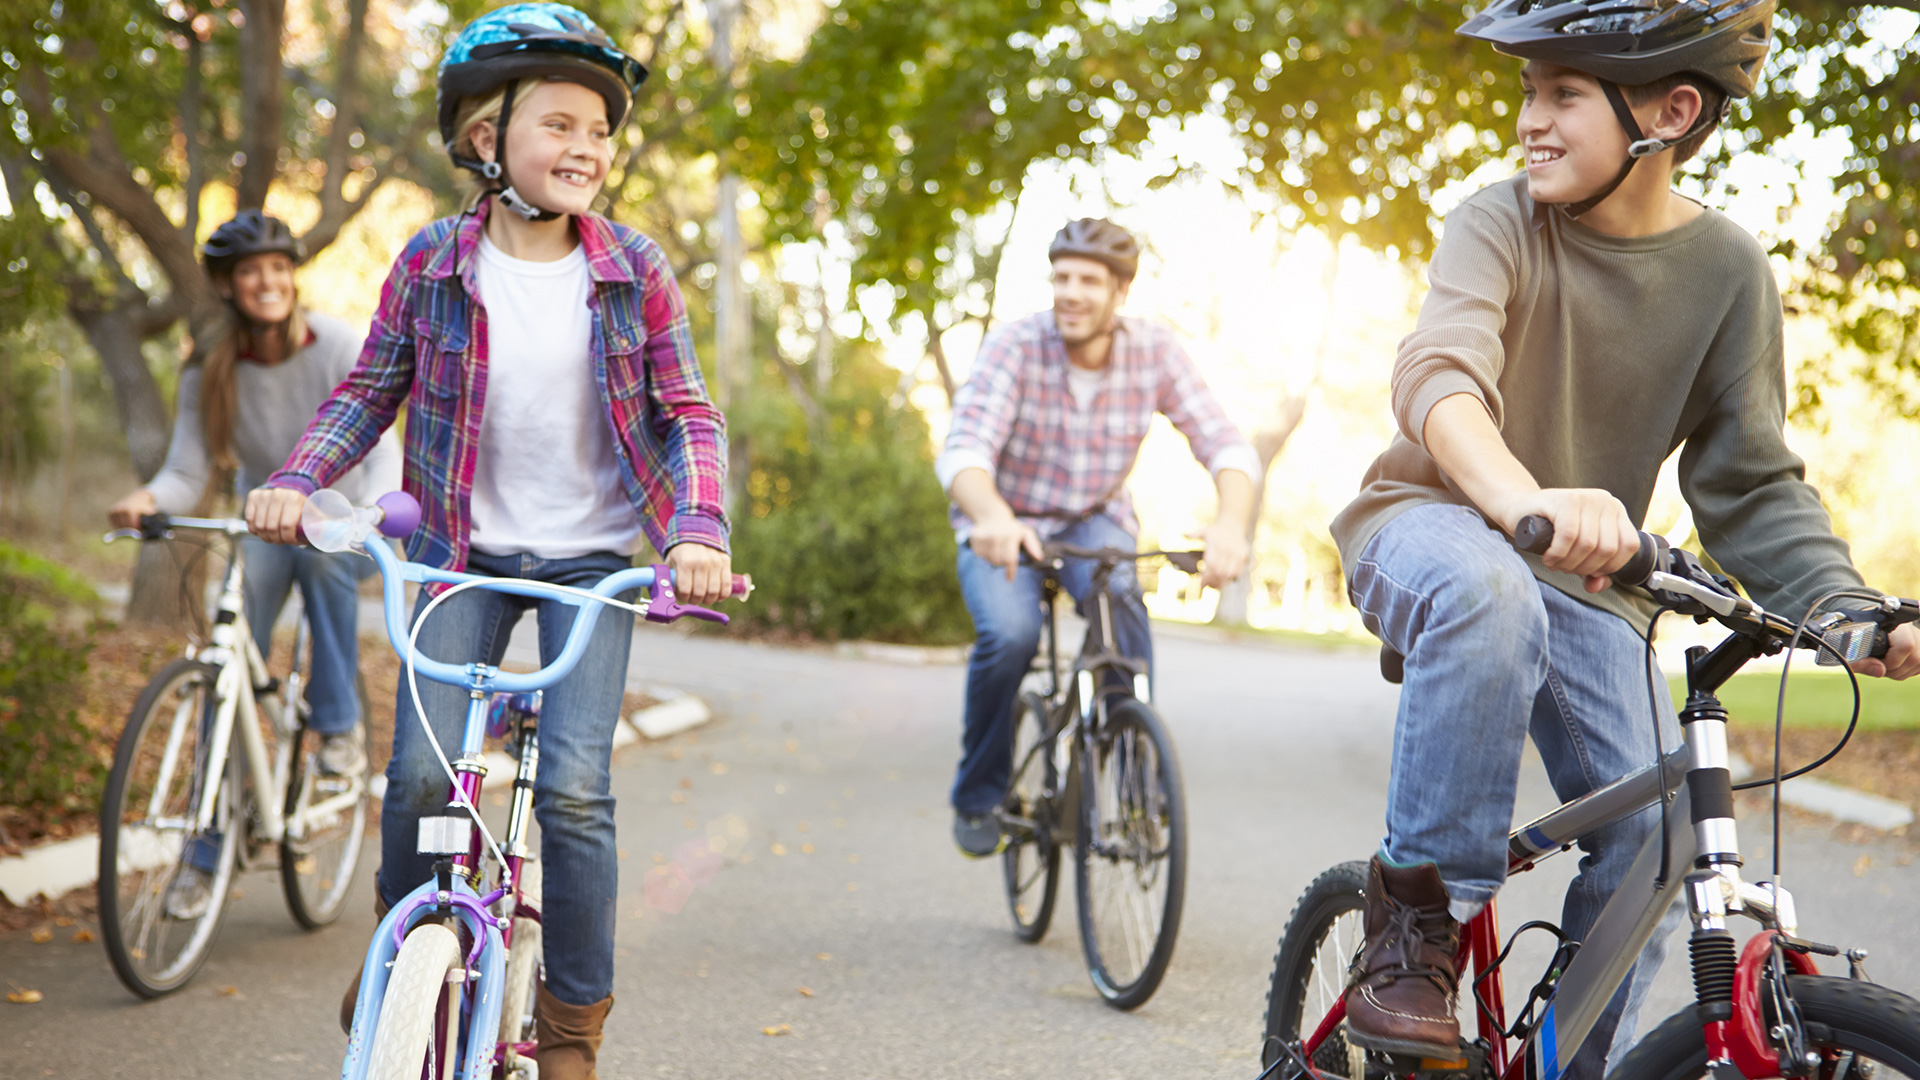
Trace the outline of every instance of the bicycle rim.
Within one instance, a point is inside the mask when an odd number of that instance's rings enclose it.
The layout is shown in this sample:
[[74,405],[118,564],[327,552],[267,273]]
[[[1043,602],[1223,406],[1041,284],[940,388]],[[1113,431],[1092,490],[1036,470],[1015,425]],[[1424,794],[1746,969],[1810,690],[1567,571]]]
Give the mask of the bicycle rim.
[[1092,759],[1083,763],[1080,828],[1075,833],[1080,933],[1093,983],[1106,1003],[1126,1010],[1142,1004],[1155,992],[1171,958],[1182,906],[1186,850],[1183,794],[1172,746],[1155,714],[1143,703],[1131,698],[1114,698],[1102,728],[1093,741]]
[[[148,998],[170,993],[186,983],[204,962],[225,911],[236,861],[237,831],[232,820],[233,771],[205,761],[207,739],[217,707],[215,689],[219,668],[183,658],[170,664],[141,692],[123,732],[101,805],[98,894],[103,941],[117,975],[132,992]],[[194,873],[185,864],[191,840],[189,826],[208,783],[222,784],[212,829],[195,844],[205,872],[205,902],[193,917],[182,915],[185,905],[169,905],[169,895],[182,874]]]
[[292,917],[309,931],[334,922],[344,908],[364,840],[371,795],[366,776],[344,778],[324,776],[317,766],[321,736],[304,727],[295,737],[286,804],[287,833],[281,843],[280,862],[283,890]]
[[1054,774],[1049,746],[1043,744],[1046,724],[1044,703],[1034,695],[1024,695],[1016,705],[1014,757],[1015,770],[1004,810],[1009,822],[1009,840],[1002,857],[1006,895],[1017,938],[1028,943],[1039,942],[1048,929],[1057,897],[1060,848],[1053,820],[1057,805],[1045,796]]

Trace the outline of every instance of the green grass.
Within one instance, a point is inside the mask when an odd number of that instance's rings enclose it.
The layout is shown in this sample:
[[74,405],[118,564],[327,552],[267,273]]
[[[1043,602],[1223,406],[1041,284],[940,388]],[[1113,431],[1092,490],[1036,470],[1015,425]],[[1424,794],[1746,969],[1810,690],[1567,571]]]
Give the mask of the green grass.
[[[1785,721],[1789,727],[1817,729],[1844,729],[1851,711],[1853,698],[1846,674],[1828,669],[1802,670],[1797,664],[1789,680]],[[1920,680],[1898,682],[1861,676],[1859,680],[1861,695],[1860,730],[1920,730]],[[1723,687],[1718,695],[1736,723],[1742,726],[1764,723],[1770,727],[1775,715],[1779,684],[1778,675],[1771,673],[1738,674]],[[1685,680],[1677,677],[1669,681],[1677,704],[1685,697]]]

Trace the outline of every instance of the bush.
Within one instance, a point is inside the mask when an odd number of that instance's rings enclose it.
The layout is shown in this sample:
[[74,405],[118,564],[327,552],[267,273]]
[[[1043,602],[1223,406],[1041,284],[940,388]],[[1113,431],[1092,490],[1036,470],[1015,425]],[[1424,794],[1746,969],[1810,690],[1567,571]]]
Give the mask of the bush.
[[735,567],[754,576],[756,591],[748,605],[729,609],[745,627],[833,639],[854,638],[928,644],[970,641],[972,626],[959,593],[954,566],[955,547],[946,512],[947,500],[934,477],[928,428],[913,406],[888,401],[898,374],[862,352],[843,356],[833,391],[811,420],[789,395],[761,394],[759,407],[734,418],[747,439],[750,459],[746,504],[735,513],[732,548]]
[[94,736],[78,717],[95,626],[89,621],[75,626],[76,616],[98,601],[90,587],[67,570],[0,541],[0,805],[75,808],[96,800],[108,770]]

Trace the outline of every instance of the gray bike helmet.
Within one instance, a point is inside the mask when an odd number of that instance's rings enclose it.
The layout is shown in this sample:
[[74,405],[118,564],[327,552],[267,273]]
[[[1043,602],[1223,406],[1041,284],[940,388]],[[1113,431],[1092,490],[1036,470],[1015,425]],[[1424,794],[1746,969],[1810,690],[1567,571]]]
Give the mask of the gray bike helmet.
[[1140,249],[1133,237],[1123,228],[1105,219],[1083,218],[1069,223],[1058,232],[1050,244],[1048,256],[1050,262],[1064,256],[1089,258],[1105,264],[1120,280],[1129,281],[1137,274]]
[[[1490,43],[1501,53],[1585,72],[1598,79],[1630,140],[1629,157],[1615,180],[1593,196],[1562,208],[1575,218],[1612,193],[1625,179],[1637,158],[1655,154],[1706,130],[1726,116],[1732,99],[1751,95],[1771,42],[1771,24],[1778,0],[1499,0],[1457,30],[1463,36]],[[1717,115],[1704,111],[1691,130],[1674,140],[1646,139],[1618,87],[1647,84],[1672,75],[1694,75],[1720,89],[1725,96]]]
[[297,264],[304,259],[304,248],[285,223],[256,209],[247,209],[218,227],[201,246],[200,251],[209,274],[228,275],[240,260],[253,255],[275,252],[285,254]]

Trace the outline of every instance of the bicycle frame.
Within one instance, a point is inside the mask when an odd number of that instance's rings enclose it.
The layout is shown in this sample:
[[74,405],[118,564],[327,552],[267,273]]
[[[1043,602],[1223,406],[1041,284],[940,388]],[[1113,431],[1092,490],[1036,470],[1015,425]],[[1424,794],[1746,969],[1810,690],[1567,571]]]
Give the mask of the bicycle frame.
[[[1779,1075],[1777,1057],[1767,1044],[1756,992],[1763,957],[1776,935],[1790,938],[1798,931],[1792,898],[1773,883],[1753,884],[1741,880],[1726,743],[1727,715],[1712,692],[1765,647],[1736,633],[1711,651],[1700,647],[1687,650],[1689,697],[1681,715],[1686,744],[1668,753],[1664,759],[1568,803],[1510,833],[1509,874],[1524,871],[1572,846],[1579,838],[1659,802],[1664,793],[1691,813],[1669,813],[1663,831],[1651,834],[1547,998],[1538,1018],[1514,1048],[1508,1034],[1496,905],[1492,902],[1464,926],[1455,969],[1486,976],[1476,991],[1478,1032],[1486,1047],[1490,1075],[1505,1080],[1556,1080],[1578,1051],[1671,906],[1684,893],[1695,928],[1695,940],[1723,938],[1727,969],[1733,968],[1733,946],[1725,931],[1727,914],[1746,913],[1768,931],[1752,941],[1729,983],[1722,1017],[1704,1023],[1710,1061],[1734,1061],[1748,1077]],[[1346,1017],[1342,998],[1301,1046],[1308,1060]],[[1812,973],[1812,963],[1796,952],[1789,961],[1799,972]],[[1702,986],[1697,953],[1695,987]]]
[[[483,895],[477,889],[484,864],[483,836],[477,828],[468,833],[466,852],[448,857],[439,876],[416,887],[383,917],[366,952],[342,1080],[362,1080],[391,966],[408,932],[424,918],[453,915],[465,925],[473,943],[465,958],[464,994],[473,994],[467,1007],[449,1010],[444,1022],[462,1025],[458,1068],[449,1075],[468,1080],[486,1080],[505,1052],[496,1039],[503,1000],[506,957],[511,944],[511,918],[497,918],[487,909],[518,890],[525,855],[524,825],[531,808],[533,771],[537,766],[537,748],[522,747],[518,776],[529,783],[516,786],[505,855],[506,884]],[[566,646],[553,662],[532,673],[505,672],[487,663],[451,664],[415,654],[413,667],[422,677],[468,689],[469,699],[459,756],[451,762],[458,786],[449,792],[449,805],[476,805],[487,770],[482,756],[490,699],[496,693],[525,693],[549,688],[570,673],[585,651],[595,623],[605,605],[584,596],[561,594],[542,584],[441,570],[403,560],[383,543],[373,542],[355,548],[371,556],[382,571],[384,615],[389,638],[395,650],[405,657],[409,641],[401,583],[453,585],[481,581],[488,590],[568,602],[578,609]],[[654,585],[654,568],[635,568],[611,574],[590,592],[607,597]]]

